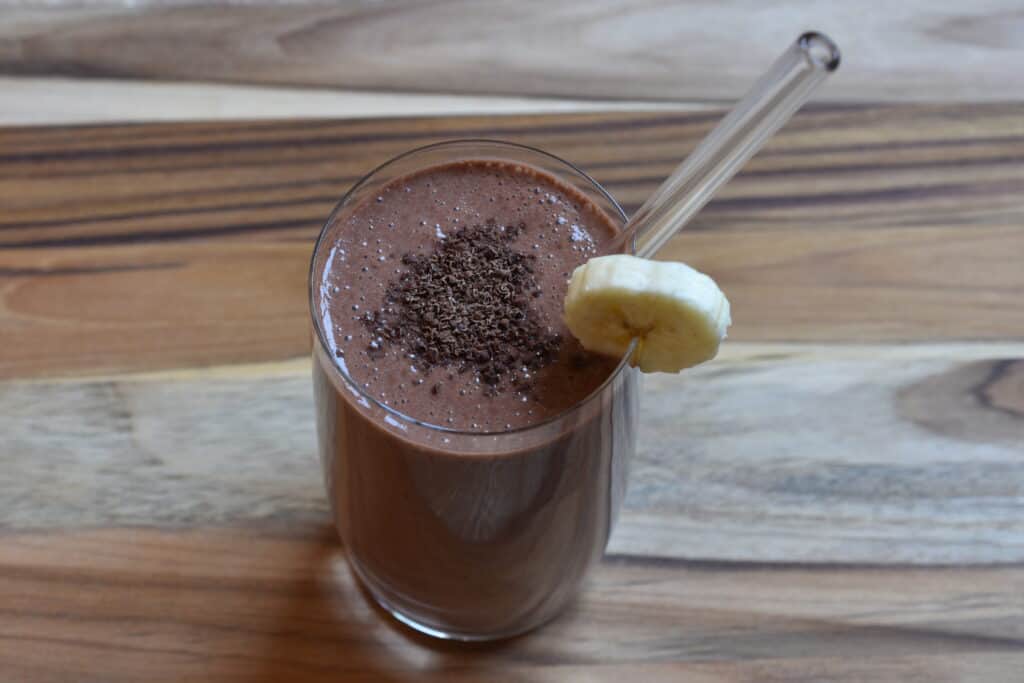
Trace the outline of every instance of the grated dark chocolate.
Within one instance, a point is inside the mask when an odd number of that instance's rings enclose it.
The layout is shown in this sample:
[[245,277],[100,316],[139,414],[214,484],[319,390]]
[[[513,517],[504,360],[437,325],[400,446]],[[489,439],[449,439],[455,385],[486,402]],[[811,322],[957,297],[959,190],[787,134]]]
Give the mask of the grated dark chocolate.
[[[461,373],[473,370],[492,393],[510,386],[525,393],[531,387],[521,370],[533,371],[550,364],[557,356],[562,337],[552,332],[529,302],[542,294],[534,274],[535,255],[521,253],[510,246],[525,225],[500,225],[492,219],[484,225],[462,228],[434,245],[434,249],[426,255],[408,254],[402,258],[406,269],[387,286],[383,307],[362,316],[363,322],[377,338],[366,351],[373,357],[384,352],[385,346],[397,346],[404,350],[421,370],[443,367],[454,368]],[[439,383],[431,389],[436,394],[442,390]]]

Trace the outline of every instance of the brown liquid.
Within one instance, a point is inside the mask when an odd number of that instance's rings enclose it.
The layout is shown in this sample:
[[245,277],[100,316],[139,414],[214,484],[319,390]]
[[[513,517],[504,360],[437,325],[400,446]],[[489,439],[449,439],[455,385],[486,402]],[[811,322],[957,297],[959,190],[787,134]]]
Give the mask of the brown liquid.
[[[635,442],[636,373],[621,371],[602,392],[564,416],[533,430],[513,431],[564,413],[596,390],[613,371],[618,362],[584,354],[560,322],[567,275],[617,232],[612,222],[578,191],[537,170],[508,162],[483,161],[432,167],[390,183],[369,200],[343,213],[329,226],[314,270],[322,327],[329,349],[317,352],[314,370],[321,454],[335,518],[353,566],[377,598],[429,628],[464,635],[506,635],[531,628],[556,613],[572,595],[590,564],[604,551]],[[395,277],[404,253],[428,251],[441,234],[459,225],[481,224],[492,217],[498,223],[526,224],[513,247],[537,254],[537,278],[543,290],[536,312],[565,340],[555,362],[535,372],[530,396],[510,388],[489,397],[474,374],[436,368],[426,375],[413,371],[407,349],[391,348],[375,359],[366,353],[373,333],[356,319],[367,307],[379,308],[388,281]],[[367,401],[329,366],[340,365],[367,394],[405,414],[431,424],[476,432],[514,431],[499,435],[449,433],[401,421]]]
[[[533,168],[498,162],[461,162],[429,169],[394,181],[330,229],[333,254],[320,280],[322,324],[340,364],[363,390],[399,412],[431,424],[469,431],[500,431],[526,426],[560,414],[593,392],[617,366],[617,361],[584,352],[562,323],[562,304],[568,278],[574,268],[595,254],[599,245],[613,238],[617,230],[608,217],[580,192]],[[437,368],[428,372],[417,370],[415,353],[396,345],[385,346],[381,355],[368,349],[376,336],[359,318],[367,311],[381,308],[386,287],[403,271],[402,257],[408,253],[424,254],[457,228],[484,224],[490,219],[498,226],[524,224],[526,229],[511,243],[512,248],[534,256],[535,275],[544,295],[530,303],[548,331],[560,334],[563,340],[556,362],[534,373],[519,371],[532,384],[530,391],[503,390],[492,396],[474,371],[460,373],[454,368]]]

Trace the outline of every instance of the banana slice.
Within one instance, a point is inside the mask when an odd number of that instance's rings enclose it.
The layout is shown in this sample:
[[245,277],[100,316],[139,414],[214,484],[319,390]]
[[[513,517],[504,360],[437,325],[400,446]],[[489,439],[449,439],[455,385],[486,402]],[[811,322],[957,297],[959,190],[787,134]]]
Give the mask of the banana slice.
[[627,255],[610,255],[595,258],[576,268],[570,280],[564,303],[565,320],[570,330],[586,349],[607,355],[622,356],[636,337],[638,344],[631,362],[645,372],[676,372],[713,358],[731,322],[729,301],[711,278],[683,263],[654,261]]

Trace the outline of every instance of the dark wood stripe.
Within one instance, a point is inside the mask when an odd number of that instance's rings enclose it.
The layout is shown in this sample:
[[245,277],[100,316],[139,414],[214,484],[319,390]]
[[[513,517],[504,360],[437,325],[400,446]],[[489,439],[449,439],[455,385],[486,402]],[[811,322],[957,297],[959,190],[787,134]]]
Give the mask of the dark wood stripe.
[[[948,184],[894,187],[876,190],[798,194],[784,196],[770,195],[749,195],[741,197],[723,197],[712,200],[712,205],[717,209],[741,209],[752,208],[765,209],[853,203],[907,201],[964,194],[1001,194],[1007,192],[1009,188],[1007,183],[992,182],[977,184]],[[656,186],[661,176],[618,181],[612,186],[622,188],[633,186]]]
[[[108,146],[78,150],[57,150],[14,152],[0,155],[0,162],[30,162],[79,159],[108,156],[159,156],[173,154],[239,151],[244,149],[261,150],[288,147],[349,145],[368,142],[381,143],[442,138],[476,138],[496,135],[535,136],[599,133],[696,126],[700,129],[721,119],[723,111],[700,112],[587,114],[563,115],[568,121],[563,124],[546,125],[529,122],[542,117],[526,116],[432,119],[410,118],[405,120],[414,128],[426,121],[434,122],[430,130],[405,132],[391,128],[383,129],[366,119],[301,121],[287,123],[235,122],[231,132],[235,133],[240,129],[253,132],[300,133],[297,137],[283,139],[245,138],[228,142],[122,146]],[[1011,137],[891,142],[850,146],[826,146],[783,151],[768,149],[765,154],[803,155],[842,151],[914,148],[986,143],[1000,144],[1024,141],[1024,135]],[[53,136],[93,132],[105,133],[117,127],[119,134],[113,142],[122,143],[127,139],[152,140],[155,133],[159,138],[168,128],[167,124],[108,124],[101,126],[67,126],[48,129]],[[810,105],[784,129],[783,134],[820,129],[816,118],[837,113],[854,113],[868,109],[868,105],[819,105]],[[217,128],[209,125],[182,124],[182,131],[191,136],[217,132]],[[372,132],[307,136],[311,130],[323,129],[331,131],[347,128],[372,128]],[[479,121],[475,126],[459,126],[460,121]],[[37,130],[31,134],[31,142],[38,142],[39,136]],[[26,129],[7,129],[16,133]],[[132,136],[125,135],[125,131],[135,132]],[[930,113],[925,106],[921,114]],[[391,119],[399,124],[404,119]]]
[[[765,572],[782,573],[798,571],[827,573],[836,571],[879,572],[889,572],[897,570],[920,572],[941,572],[963,567],[962,563],[930,563],[926,565],[918,565],[907,563],[893,563],[809,562],[757,562],[746,560],[709,560],[647,555],[635,555],[619,553],[606,553],[602,561],[610,564],[627,566],[674,569],[681,569],[698,572]],[[1024,568],[1024,562],[1007,562],[1005,563],[980,563],[971,565],[972,570]]]
[[185,262],[158,262],[143,264],[124,264],[101,266],[83,266],[40,268],[10,268],[0,267],[0,277],[20,278],[29,277],[50,277],[88,275],[176,269],[184,266]]
[[1024,144],[1024,136],[1002,136],[962,137],[947,139],[924,138],[917,140],[870,142],[859,142],[855,144],[841,144],[781,149],[777,147],[768,147],[758,154],[768,157],[818,156],[825,154],[848,153],[868,153],[872,152],[885,153],[901,150],[962,148],[983,145],[1017,145]]
[[[994,410],[1013,418],[1024,421],[1024,392],[1021,392],[1020,409],[1014,409],[1000,404],[993,400],[990,391],[993,386],[1004,380],[1010,379],[1011,375],[1023,383],[1020,385],[1024,387],[1024,359],[1013,358],[994,361],[986,378],[971,390],[971,394],[980,405],[989,410]],[[1024,295],[1024,291],[1018,290],[1020,294]]]
[[271,150],[285,148],[339,146],[355,144],[421,140],[427,145],[433,139],[489,139],[496,134],[541,136],[550,135],[577,135],[586,133],[607,132],[665,127],[682,123],[699,123],[700,116],[685,115],[684,121],[677,115],[654,118],[637,118],[620,121],[599,121],[591,123],[549,124],[526,123],[521,125],[496,127],[492,125],[439,131],[426,134],[420,131],[402,132],[401,130],[280,140],[244,140],[236,142],[224,142],[169,145],[145,145],[137,147],[115,146],[82,150],[52,150],[37,152],[11,152],[0,154],[0,163],[19,163],[82,160],[115,156],[123,158],[144,157],[156,157],[180,154],[202,154],[236,152],[244,150]]
[[0,249],[27,249],[53,247],[63,248],[74,247],[118,246],[177,241],[268,232],[278,230],[290,230],[307,229],[318,232],[323,217],[312,217],[304,220],[290,220],[240,224],[219,226],[215,228],[203,228],[183,230],[169,230],[108,234],[100,234],[77,237],[73,236],[48,239],[37,239],[7,242],[0,242]]
[[[140,211],[81,216],[67,218],[11,223],[0,223],[0,231],[8,230],[40,230],[105,223],[133,222],[141,219],[186,216],[215,214],[233,211],[291,207],[304,207],[310,205],[320,205],[338,202],[342,196],[333,194],[283,200],[220,204],[212,206],[188,208],[180,207],[157,211]],[[280,188],[280,186],[271,184],[240,187],[246,192]],[[189,193],[174,193],[163,197],[184,198]],[[337,179],[338,183],[345,182],[354,183],[354,179]],[[302,183],[306,185],[318,185],[323,183],[319,180],[313,183]],[[0,240],[0,247],[9,246]]]

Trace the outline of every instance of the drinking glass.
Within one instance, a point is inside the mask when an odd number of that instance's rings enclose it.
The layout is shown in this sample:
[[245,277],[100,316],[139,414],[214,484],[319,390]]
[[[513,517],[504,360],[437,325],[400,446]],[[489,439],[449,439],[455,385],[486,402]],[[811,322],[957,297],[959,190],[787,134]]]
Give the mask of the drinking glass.
[[336,206],[316,243],[310,270],[310,306],[315,335],[312,362],[320,460],[335,525],[346,548],[349,566],[373,598],[399,621],[432,636],[463,640],[488,640],[512,636],[534,628],[557,615],[577,593],[586,572],[603,554],[623,497],[629,464],[636,446],[639,375],[624,358],[605,382],[583,401],[553,418],[519,429],[491,433],[458,431],[415,419],[365,393],[333,355],[322,323],[319,278],[329,260],[331,227],[396,178],[430,166],[468,159],[496,159],[540,169],[579,189],[621,229],[627,220],[621,208],[599,184],[567,161],[532,147],[487,140],[461,140],[415,149],[385,163],[360,180]]

